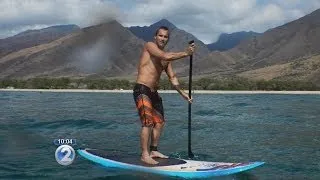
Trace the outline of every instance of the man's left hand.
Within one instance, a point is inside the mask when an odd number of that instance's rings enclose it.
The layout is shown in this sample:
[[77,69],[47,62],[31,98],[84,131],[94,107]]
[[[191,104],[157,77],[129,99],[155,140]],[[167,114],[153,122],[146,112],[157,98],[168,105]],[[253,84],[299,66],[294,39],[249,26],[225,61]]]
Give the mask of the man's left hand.
[[187,93],[183,93],[182,95],[184,99],[185,99],[190,103],[192,103],[192,99],[193,101],[192,96],[190,99]]

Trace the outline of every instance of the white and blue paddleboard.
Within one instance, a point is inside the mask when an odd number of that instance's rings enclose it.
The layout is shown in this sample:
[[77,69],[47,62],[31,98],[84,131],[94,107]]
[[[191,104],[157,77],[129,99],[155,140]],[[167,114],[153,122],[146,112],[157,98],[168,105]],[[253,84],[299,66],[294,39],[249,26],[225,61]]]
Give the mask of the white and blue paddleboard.
[[106,167],[123,169],[124,170],[131,170],[162,175],[186,178],[206,178],[210,177],[228,175],[245,171],[259,166],[265,163],[263,162],[236,163],[214,162],[200,161],[180,159],[175,158],[161,159],[160,158],[156,159],[159,163],[156,165],[149,165],[141,162],[139,156],[121,155],[116,155],[106,151],[93,149],[85,149],[83,150],[77,150],[78,154],[87,159],[94,162]]

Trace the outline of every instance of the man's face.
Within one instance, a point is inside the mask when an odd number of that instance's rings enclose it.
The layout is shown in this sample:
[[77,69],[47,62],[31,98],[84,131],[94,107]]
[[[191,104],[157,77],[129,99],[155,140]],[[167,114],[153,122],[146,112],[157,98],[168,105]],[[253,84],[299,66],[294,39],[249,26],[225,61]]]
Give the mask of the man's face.
[[159,30],[156,36],[155,37],[155,41],[158,47],[160,48],[164,48],[168,41],[169,36],[169,32],[167,30],[163,29],[159,29]]

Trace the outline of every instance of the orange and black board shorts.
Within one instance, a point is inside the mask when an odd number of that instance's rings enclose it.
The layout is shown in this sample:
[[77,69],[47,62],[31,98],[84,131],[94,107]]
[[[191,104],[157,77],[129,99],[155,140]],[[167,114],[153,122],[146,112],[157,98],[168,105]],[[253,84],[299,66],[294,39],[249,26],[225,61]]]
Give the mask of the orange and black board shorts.
[[134,87],[133,92],[134,101],[135,101],[138,112],[142,126],[143,127],[154,127],[156,123],[160,123],[160,124],[164,123],[164,114],[162,100],[157,91],[153,91],[148,87],[142,84],[137,83]]

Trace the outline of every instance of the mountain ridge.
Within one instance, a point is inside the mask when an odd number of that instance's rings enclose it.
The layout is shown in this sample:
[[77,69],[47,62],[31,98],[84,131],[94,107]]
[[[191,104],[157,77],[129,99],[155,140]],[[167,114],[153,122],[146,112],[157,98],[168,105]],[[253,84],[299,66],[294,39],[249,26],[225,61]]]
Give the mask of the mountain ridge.
[[[170,39],[166,49],[170,51],[183,51],[187,46],[188,41],[194,39],[197,45],[197,50],[194,56],[194,76],[204,77],[237,76],[253,79],[257,77],[269,79],[262,74],[270,73],[271,79],[276,79],[285,80],[293,78],[320,83],[320,80],[318,63],[320,51],[320,9],[296,20],[268,30],[260,35],[243,40],[236,46],[228,50],[221,52],[217,51],[211,52],[204,43],[199,40],[193,35],[184,30],[178,28],[169,21],[164,19],[143,28],[151,28],[147,31],[166,24],[171,26]],[[128,77],[135,76],[137,72],[136,68],[143,45],[146,41],[136,36],[130,29],[123,26],[115,20],[110,22],[80,29],[52,42],[42,44],[18,50],[0,57],[0,78],[6,78],[61,77],[71,77],[75,78],[84,77],[95,77],[99,78],[118,77]],[[186,57],[185,59],[174,62],[174,68],[180,77],[184,77],[188,75],[189,62]],[[303,69],[292,68],[291,64],[295,64]],[[283,70],[290,70],[291,73],[279,73]],[[311,74],[305,75],[310,71]]]
[[231,49],[237,45],[242,41],[250,38],[253,37],[261,35],[261,33],[257,33],[252,31],[239,31],[241,32],[236,32],[228,34],[226,33],[222,33],[219,37],[217,41],[213,43],[207,44],[208,48],[212,51],[225,51]]

